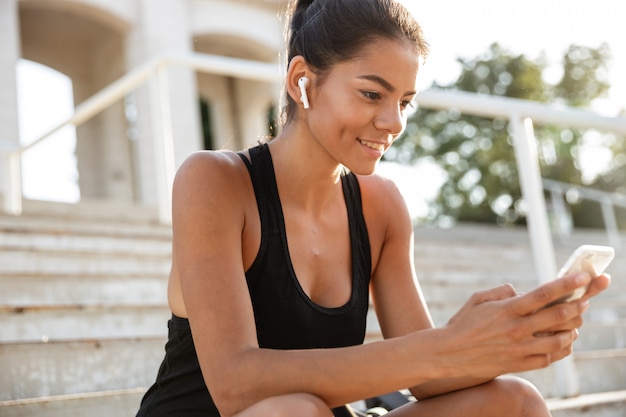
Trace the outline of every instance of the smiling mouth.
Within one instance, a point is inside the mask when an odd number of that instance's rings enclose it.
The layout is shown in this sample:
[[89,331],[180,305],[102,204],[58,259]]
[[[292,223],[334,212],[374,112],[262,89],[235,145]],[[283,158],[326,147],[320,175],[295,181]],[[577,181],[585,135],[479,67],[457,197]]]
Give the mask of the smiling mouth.
[[358,139],[360,143],[370,148],[380,152],[384,152],[385,150],[385,145],[383,144],[378,143],[370,142],[360,139]]

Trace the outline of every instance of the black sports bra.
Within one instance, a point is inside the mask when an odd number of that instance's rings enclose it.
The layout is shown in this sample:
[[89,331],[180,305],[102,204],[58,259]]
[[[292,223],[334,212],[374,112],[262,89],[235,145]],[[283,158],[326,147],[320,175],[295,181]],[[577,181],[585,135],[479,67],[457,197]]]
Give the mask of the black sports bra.
[[366,328],[366,318],[369,301],[369,284],[371,272],[371,256],[368,234],[362,211],[360,190],[357,178],[353,173],[347,172],[341,178],[348,215],[352,263],[352,295],[345,305],[335,308],[327,308],[314,303],[303,291],[295,275],[289,253],[283,215],[270,152],[266,143],[250,149],[250,162],[243,154],[239,154],[246,164],[250,173],[258,205],[261,224],[261,242],[258,255],[246,274],[247,281],[254,310],[258,339],[260,347],[284,349],[327,348],[363,344]]

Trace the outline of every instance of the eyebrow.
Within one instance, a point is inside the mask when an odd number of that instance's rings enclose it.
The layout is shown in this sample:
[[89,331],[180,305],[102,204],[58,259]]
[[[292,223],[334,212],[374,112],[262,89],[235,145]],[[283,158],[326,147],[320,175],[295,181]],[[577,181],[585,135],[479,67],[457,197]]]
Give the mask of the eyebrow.
[[[361,75],[356,78],[368,80],[376,83],[380,85],[385,89],[390,92],[394,92],[396,90],[394,86],[389,82],[383,78],[377,75]],[[409,91],[404,94],[407,95],[413,95],[417,93],[416,91]]]

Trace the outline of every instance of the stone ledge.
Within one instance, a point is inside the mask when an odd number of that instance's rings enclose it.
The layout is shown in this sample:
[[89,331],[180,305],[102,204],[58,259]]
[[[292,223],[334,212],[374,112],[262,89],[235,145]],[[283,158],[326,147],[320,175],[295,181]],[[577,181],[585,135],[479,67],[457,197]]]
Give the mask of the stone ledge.
[[616,403],[624,403],[626,407],[626,390],[620,390],[622,391],[605,392],[581,395],[576,397],[568,398],[547,399],[546,401],[551,411],[567,410],[576,409],[589,408],[600,405]]

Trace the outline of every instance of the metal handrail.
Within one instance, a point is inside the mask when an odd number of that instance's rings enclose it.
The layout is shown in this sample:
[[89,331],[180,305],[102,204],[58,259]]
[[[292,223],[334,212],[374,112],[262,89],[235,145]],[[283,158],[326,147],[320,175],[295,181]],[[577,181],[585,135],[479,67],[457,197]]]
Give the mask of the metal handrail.
[[197,53],[189,53],[171,52],[156,57],[134,69],[80,104],[76,108],[74,114],[37,138],[27,145],[23,145],[14,151],[22,153],[35,146],[68,125],[78,126],[90,119],[144,83],[152,75],[162,68],[172,65],[184,66],[218,75],[228,75],[236,77],[272,82],[278,80],[278,65],[221,56]]
[[605,191],[579,185],[567,183],[551,179],[544,178],[542,182],[545,190],[550,192],[553,207],[558,224],[557,229],[560,239],[569,235],[569,227],[563,227],[568,217],[564,203],[567,200],[563,197],[570,191],[574,189],[580,198],[598,203],[601,208],[602,216],[608,240],[610,245],[616,248],[621,248],[621,239],[614,207],[626,207],[626,194]]
[[[183,53],[175,51],[159,55],[129,72],[77,106],[73,114],[26,145],[17,145],[13,142],[0,140],[0,154],[3,160],[3,169],[4,189],[3,208],[5,212],[20,216],[22,209],[21,159],[22,154],[50,138],[53,134],[68,126],[78,126],[84,123],[142,85],[154,76],[161,96],[162,111],[165,102],[169,101],[165,90],[167,89],[164,72],[169,66],[176,65],[219,75],[226,75],[261,81],[276,82],[280,77],[279,65],[274,64],[200,53]],[[166,196],[165,201],[159,201],[159,218],[167,223],[169,216],[169,204]],[[163,124],[170,124],[166,117],[160,117]],[[166,174],[166,180],[173,178],[173,174]],[[165,148],[172,148],[171,144],[165,144]],[[172,139],[164,137],[164,142]],[[172,155],[163,155],[166,159]],[[165,163],[166,167],[172,163]]]
[[534,123],[558,125],[581,128],[590,128],[608,131],[626,135],[626,117],[613,117],[605,116],[589,111],[571,107],[553,105],[514,98],[473,93],[448,89],[430,89],[419,93],[417,100],[418,105],[428,108],[445,110],[450,109],[455,109],[462,113],[486,117],[499,117],[509,119],[513,114],[532,119]]

